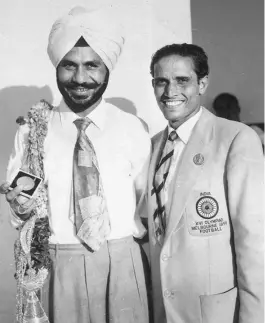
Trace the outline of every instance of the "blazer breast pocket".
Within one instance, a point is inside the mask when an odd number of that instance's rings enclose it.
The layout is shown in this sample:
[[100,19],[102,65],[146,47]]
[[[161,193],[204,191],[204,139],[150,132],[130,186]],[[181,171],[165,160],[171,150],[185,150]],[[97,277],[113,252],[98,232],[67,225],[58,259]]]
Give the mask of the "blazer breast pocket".
[[203,237],[219,235],[224,233],[230,225],[229,223],[227,207],[226,203],[225,194],[221,191],[220,186],[215,188],[208,185],[204,185],[199,188],[193,189],[189,198],[186,205],[185,212],[186,223],[189,233],[193,236]]
[[236,286],[230,290],[226,292],[220,294],[210,295],[201,295],[200,298],[201,309],[202,319],[202,323],[235,323],[239,321],[237,321],[239,308],[238,295],[238,290]]

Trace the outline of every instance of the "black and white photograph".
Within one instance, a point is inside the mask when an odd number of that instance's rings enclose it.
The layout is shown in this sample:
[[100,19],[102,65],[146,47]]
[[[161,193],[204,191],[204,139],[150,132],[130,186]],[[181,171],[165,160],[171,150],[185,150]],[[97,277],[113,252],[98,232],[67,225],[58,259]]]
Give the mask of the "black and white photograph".
[[0,323],[264,323],[264,214],[264,153],[264,2],[259,0],[2,0],[0,4],[0,311]]

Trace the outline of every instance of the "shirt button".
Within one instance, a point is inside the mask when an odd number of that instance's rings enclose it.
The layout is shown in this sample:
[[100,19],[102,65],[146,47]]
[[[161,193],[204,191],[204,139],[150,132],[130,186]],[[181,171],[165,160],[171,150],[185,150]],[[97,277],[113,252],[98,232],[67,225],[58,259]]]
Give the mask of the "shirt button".
[[164,292],[164,296],[165,298],[169,298],[171,295],[171,294],[170,290],[167,290],[167,288]]
[[163,254],[161,259],[163,260],[161,261],[167,261],[169,257],[165,254]]

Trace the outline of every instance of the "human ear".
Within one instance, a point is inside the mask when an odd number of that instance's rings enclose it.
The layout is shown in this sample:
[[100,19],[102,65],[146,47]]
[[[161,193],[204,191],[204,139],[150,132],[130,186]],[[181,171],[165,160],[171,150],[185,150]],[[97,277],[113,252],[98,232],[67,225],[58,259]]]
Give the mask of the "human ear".
[[209,82],[209,79],[207,74],[206,76],[205,76],[199,80],[199,94],[202,95],[204,94],[208,86]]

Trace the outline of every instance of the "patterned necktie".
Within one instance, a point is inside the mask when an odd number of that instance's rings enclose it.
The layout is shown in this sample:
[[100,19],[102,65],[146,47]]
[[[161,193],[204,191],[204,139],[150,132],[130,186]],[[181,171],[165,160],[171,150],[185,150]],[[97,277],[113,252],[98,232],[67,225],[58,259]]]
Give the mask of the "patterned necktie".
[[85,130],[92,121],[87,118],[81,118],[74,121],[74,123],[78,130],[78,136],[74,151],[73,166],[73,193],[74,201],[75,223],[78,237],[88,245],[93,251],[97,251],[105,241],[110,232],[110,222],[101,179],[96,154],[92,143],[85,134]]
[[177,132],[173,130],[169,135],[160,160],[156,167],[155,172],[153,187],[151,194],[156,194],[157,207],[153,215],[154,219],[154,228],[156,236],[158,240],[161,244],[165,233],[166,227],[165,201],[164,196],[164,192],[163,190],[165,186],[166,180],[168,176],[172,157],[174,153],[174,141],[178,138]]

